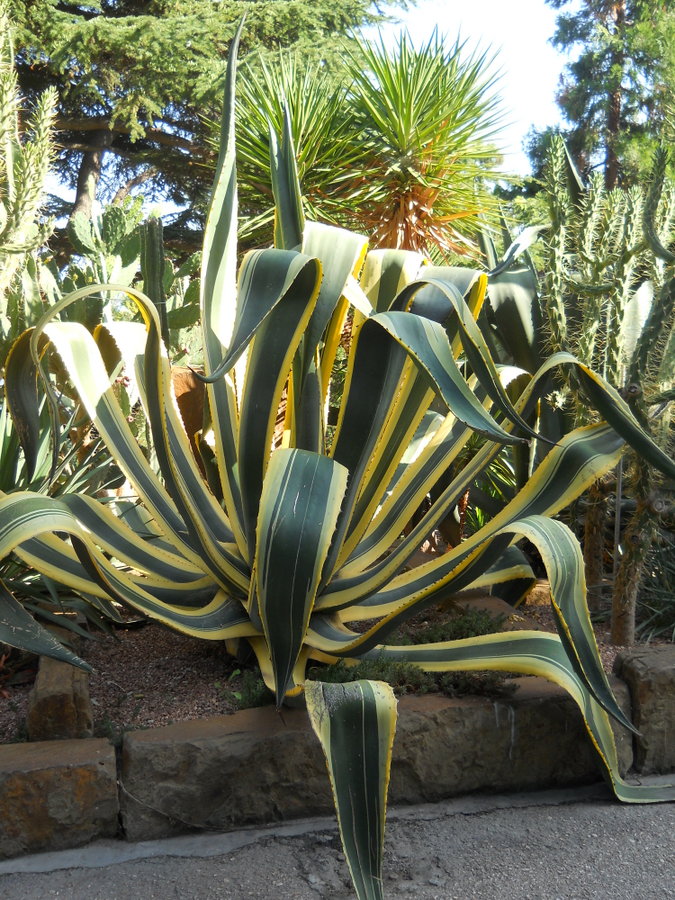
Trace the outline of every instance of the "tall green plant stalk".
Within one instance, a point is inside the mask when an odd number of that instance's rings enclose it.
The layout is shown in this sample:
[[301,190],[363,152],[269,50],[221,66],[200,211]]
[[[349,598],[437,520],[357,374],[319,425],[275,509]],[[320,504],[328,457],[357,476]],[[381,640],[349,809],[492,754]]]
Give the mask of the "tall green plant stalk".
[[551,225],[549,234],[546,241],[546,263],[544,281],[545,310],[548,318],[550,348],[552,352],[558,352],[568,349],[568,312],[566,302],[567,287],[566,280],[566,261],[569,221],[573,211],[571,200],[567,186],[567,171],[565,149],[561,141],[555,141],[551,146],[546,173],[546,187]]
[[7,1],[0,0],[0,368],[3,364],[12,341],[30,324],[34,324],[42,311],[37,271],[40,264],[35,253],[45,242],[52,229],[52,222],[43,220],[41,213],[45,195],[45,185],[54,153],[52,134],[57,100],[56,90],[50,88],[40,96],[24,127],[20,118],[21,100],[18,90]]
[[[617,198],[609,206],[609,215],[606,221],[607,233],[615,236],[621,249],[617,255],[607,294],[590,295],[587,299],[587,306],[583,316],[583,323],[591,334],[597,335],[598,327],[602,327],[600,349],[602,356],[597,361],[605,378],[615,386],[622,384],[624,364],[622,338],[622,326],[627,305],[633,290],[641,240],[640,219],[643,198],[641,191],[634,189]],[[597,612],[602,608],[605,567],[607,521],[609,509],[606,480],[597,482],[588,490],[584,524],[584,556],[590,609]],[[583,400],[576,393],[576,421],[583,421],[585,417]],[[584,343],[587,339],[582,326],[579,342],[580,350],[585,351]],[[595,195],[601,202],[591,204],[602,210],[603,191]],[[587,353],[591,365],[600,353]],[[599,250],[607,252],[608,248],[606,243]]]
[[[644,203],[643,222],[644,235],[652,254],[650,262],[653,275],[661,276],[663,284],[635,346],[626,374],[626,391],[637,417],[661,447],[672,450],[672,392],[675,384],[675,256],[667,247],[671,233],[673,210],[673,189],[663,198],[668,154],[662,146],[656,154],[651,180]],[[643,458],[637,457],[634,461],[632,494],[636,501],[636,511],[624,533],[621,558],[617,570],[612,599],[612,641],[619,645],[632,644],[635,638],[635,618],[639,591],[645,564],[659,529],[660,517],[667,505],[659,494],[662,480]],[[653,420],[650,415],[654,400],[667,395],[669,391],[671,398],[657,419]]]
[[[544,309],[547,316],[550,349],[555,352],[570,350],[588,365],[593,365],[597,331],[601,321],[603,298],[598,291],[586,300],[585,329],[581,330],[577,346],[573,348],[574,334],[570,321],[574,310],[570,308],[570,296],[573,289],[569,275],[569,252],[571,243],[579,243],[580,266],[586,278],[593,275],[594,244],[598,238],[597,222],[601,219],[603,192],[597,180],[592,183],[576,209],[569,189],[570,169],[564,143],[557,140],[552,143],[547,161],[545,185],[551,223],[546,242],[545,272],[543,283]],[[599,608],[604,571],[604,532],[606,517],[606,492],[599,481],[590,486],[586,496],[583,540],[585,573],[589,608],[594,612]],[[575,421],[580,425],[588,422],[588,409],[569,379],[565,377],[561,395],[573,405]]]

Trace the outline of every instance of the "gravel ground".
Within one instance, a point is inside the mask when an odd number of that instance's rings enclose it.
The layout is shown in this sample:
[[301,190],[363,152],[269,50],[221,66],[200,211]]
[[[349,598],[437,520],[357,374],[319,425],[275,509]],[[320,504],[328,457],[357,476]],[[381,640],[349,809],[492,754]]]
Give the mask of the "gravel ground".
[[[94,710],[96,736],[112,737],[123,728],[157,727],[175,722],[231,713],[238,708],[232,693],[240,688],[241,677],[232,676],[238,665],[224,650],[223,645],[180,635],[154,623],[141,627],[118,631],[116,636],[97,636],[96,640],[86,641],[81,653],[94,669],[90,679],[90,694]],[[5,698],[0,691],[0,744],[23,739],[23,728],[30,684],[7,685]],[[515,616],[529,621],[518,622],[519,627],[538,627],[555,632],[555,625],[546,588],[541,584],[528,599],[528,605],[515,611]],[[604,666],[610,673],[615,656],[620,649],[609,644],[606,630],[598,626],[596,633]]]
[[[236,664],[224,651],[223,645],[184,636],[155,624],[149,624],[139,628],[118,631],[116,636],[97,636],[95,640],[86,641],[80,653],[95,670],[90,677],[90,695],[94,711],[96,736],[111,736],[122,727],[155,727],[179,721],[230,713],[237,708],[236,700],[229,694],[226,682]],[[0,744],[22,738],[22,723],[25,716],[31,684],[5,685],[9,697],[0,700]]]

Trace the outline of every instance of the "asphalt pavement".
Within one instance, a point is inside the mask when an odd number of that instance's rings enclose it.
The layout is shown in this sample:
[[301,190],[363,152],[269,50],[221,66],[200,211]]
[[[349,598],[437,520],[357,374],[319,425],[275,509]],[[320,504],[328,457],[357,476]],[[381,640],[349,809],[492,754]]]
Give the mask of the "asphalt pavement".
[[[391,809],[387,820],[384,897],[421,900],[517,900],[581,900],[589,897],[616,900],[661,900],[675,897],[675,804],[622,805],[613,800],[603,784],[581,788],[494,796],[476,795],[430,805]],[[0,862],[0,896],[6,900],[40,900],[56,896],[72,900],[144,900],[174,898],[185,900],[351,900],[353,895],[334,819],[315,819],[223,834],[203,834],[134,844],[100,840],[81,849],[35,855]]]

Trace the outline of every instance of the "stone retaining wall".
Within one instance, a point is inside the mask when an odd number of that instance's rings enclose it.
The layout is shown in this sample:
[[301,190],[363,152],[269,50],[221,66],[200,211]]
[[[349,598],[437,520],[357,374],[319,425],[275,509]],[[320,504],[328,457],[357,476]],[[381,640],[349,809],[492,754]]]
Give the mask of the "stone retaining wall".
[[[269,707],[225,716],[126,733],[118,760],[111,744],[101,739],[47,741],[0,746],[0,858],[82,845],[96,838],[117,836],[136,841],[198,830],[225,830],[333,811],[323,756],[303,710],[285,710],[282,717]],[[389,796],[392,804],[428,802],[468,793],[535,789],[592,782],[600,777],[599,767],[576,705],[561,689],[537,678],[520,678],[515,696],[497,701],[480,698],[447,699],[434,695],[401,698]],[[612,678],[612,686],[623,709],[632,716],[642,733],[633,746],[631,735],[619,725],[615,728],[621,771],[664,772],[675,770],[675,647],[668,646],[623,652],[616,663],[623,680]]]

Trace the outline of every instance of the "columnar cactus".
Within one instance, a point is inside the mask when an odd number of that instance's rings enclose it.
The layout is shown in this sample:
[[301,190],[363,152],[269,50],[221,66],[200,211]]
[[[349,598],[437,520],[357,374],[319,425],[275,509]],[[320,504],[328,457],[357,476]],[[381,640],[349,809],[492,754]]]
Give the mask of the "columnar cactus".
[[[666,450],[669,436],[666,408],[661,410],[661,424],[655,428],[650,416],[652,394],[663,401],[672,396],[673,368],[667,364],[673,348],[672,335],[675,298],[675,255],[670,249],[675,218],[675,187],[666,179],[667,153],[663,148],[656,153],[652,178],[646,188],[606,191],[601,178],[593,176],[585,187],[568,165],[562,140],[555,140],[550,152],[546,184],[551,220],[547,243],[542,297],[549,324],[551,346],[556,350],[565,349],[600,373],[627,397],[642,424]],[[633,641],[635,605],[643,564],[658,526],[658,482],[646,461],[634,460],[630,489],[637,502],[637,512],[625,533],[614,585],[614,639],[619,644]],[[598,587],[603,579],[604,532],[607,513],[605,489],[599,483],[589,489],[585,518],[585,551],[589,601],[598,603]],[[572,379],[564,387],[578,425],[588,421],[588,406]]]
[[16,76],[6,0],[0,0],[0,365],[3,364],[9,346],[31,320],[36,320],[41,312],[37,276],[38,263],[34,254],[51,233],[52,223],[43,219],[41,211],[44,202],[45,186],[53,154],[52,134],[57,98],[55,90],[49,89],[39,98],[25,128],[21,127],[20,109],[21,105]]

